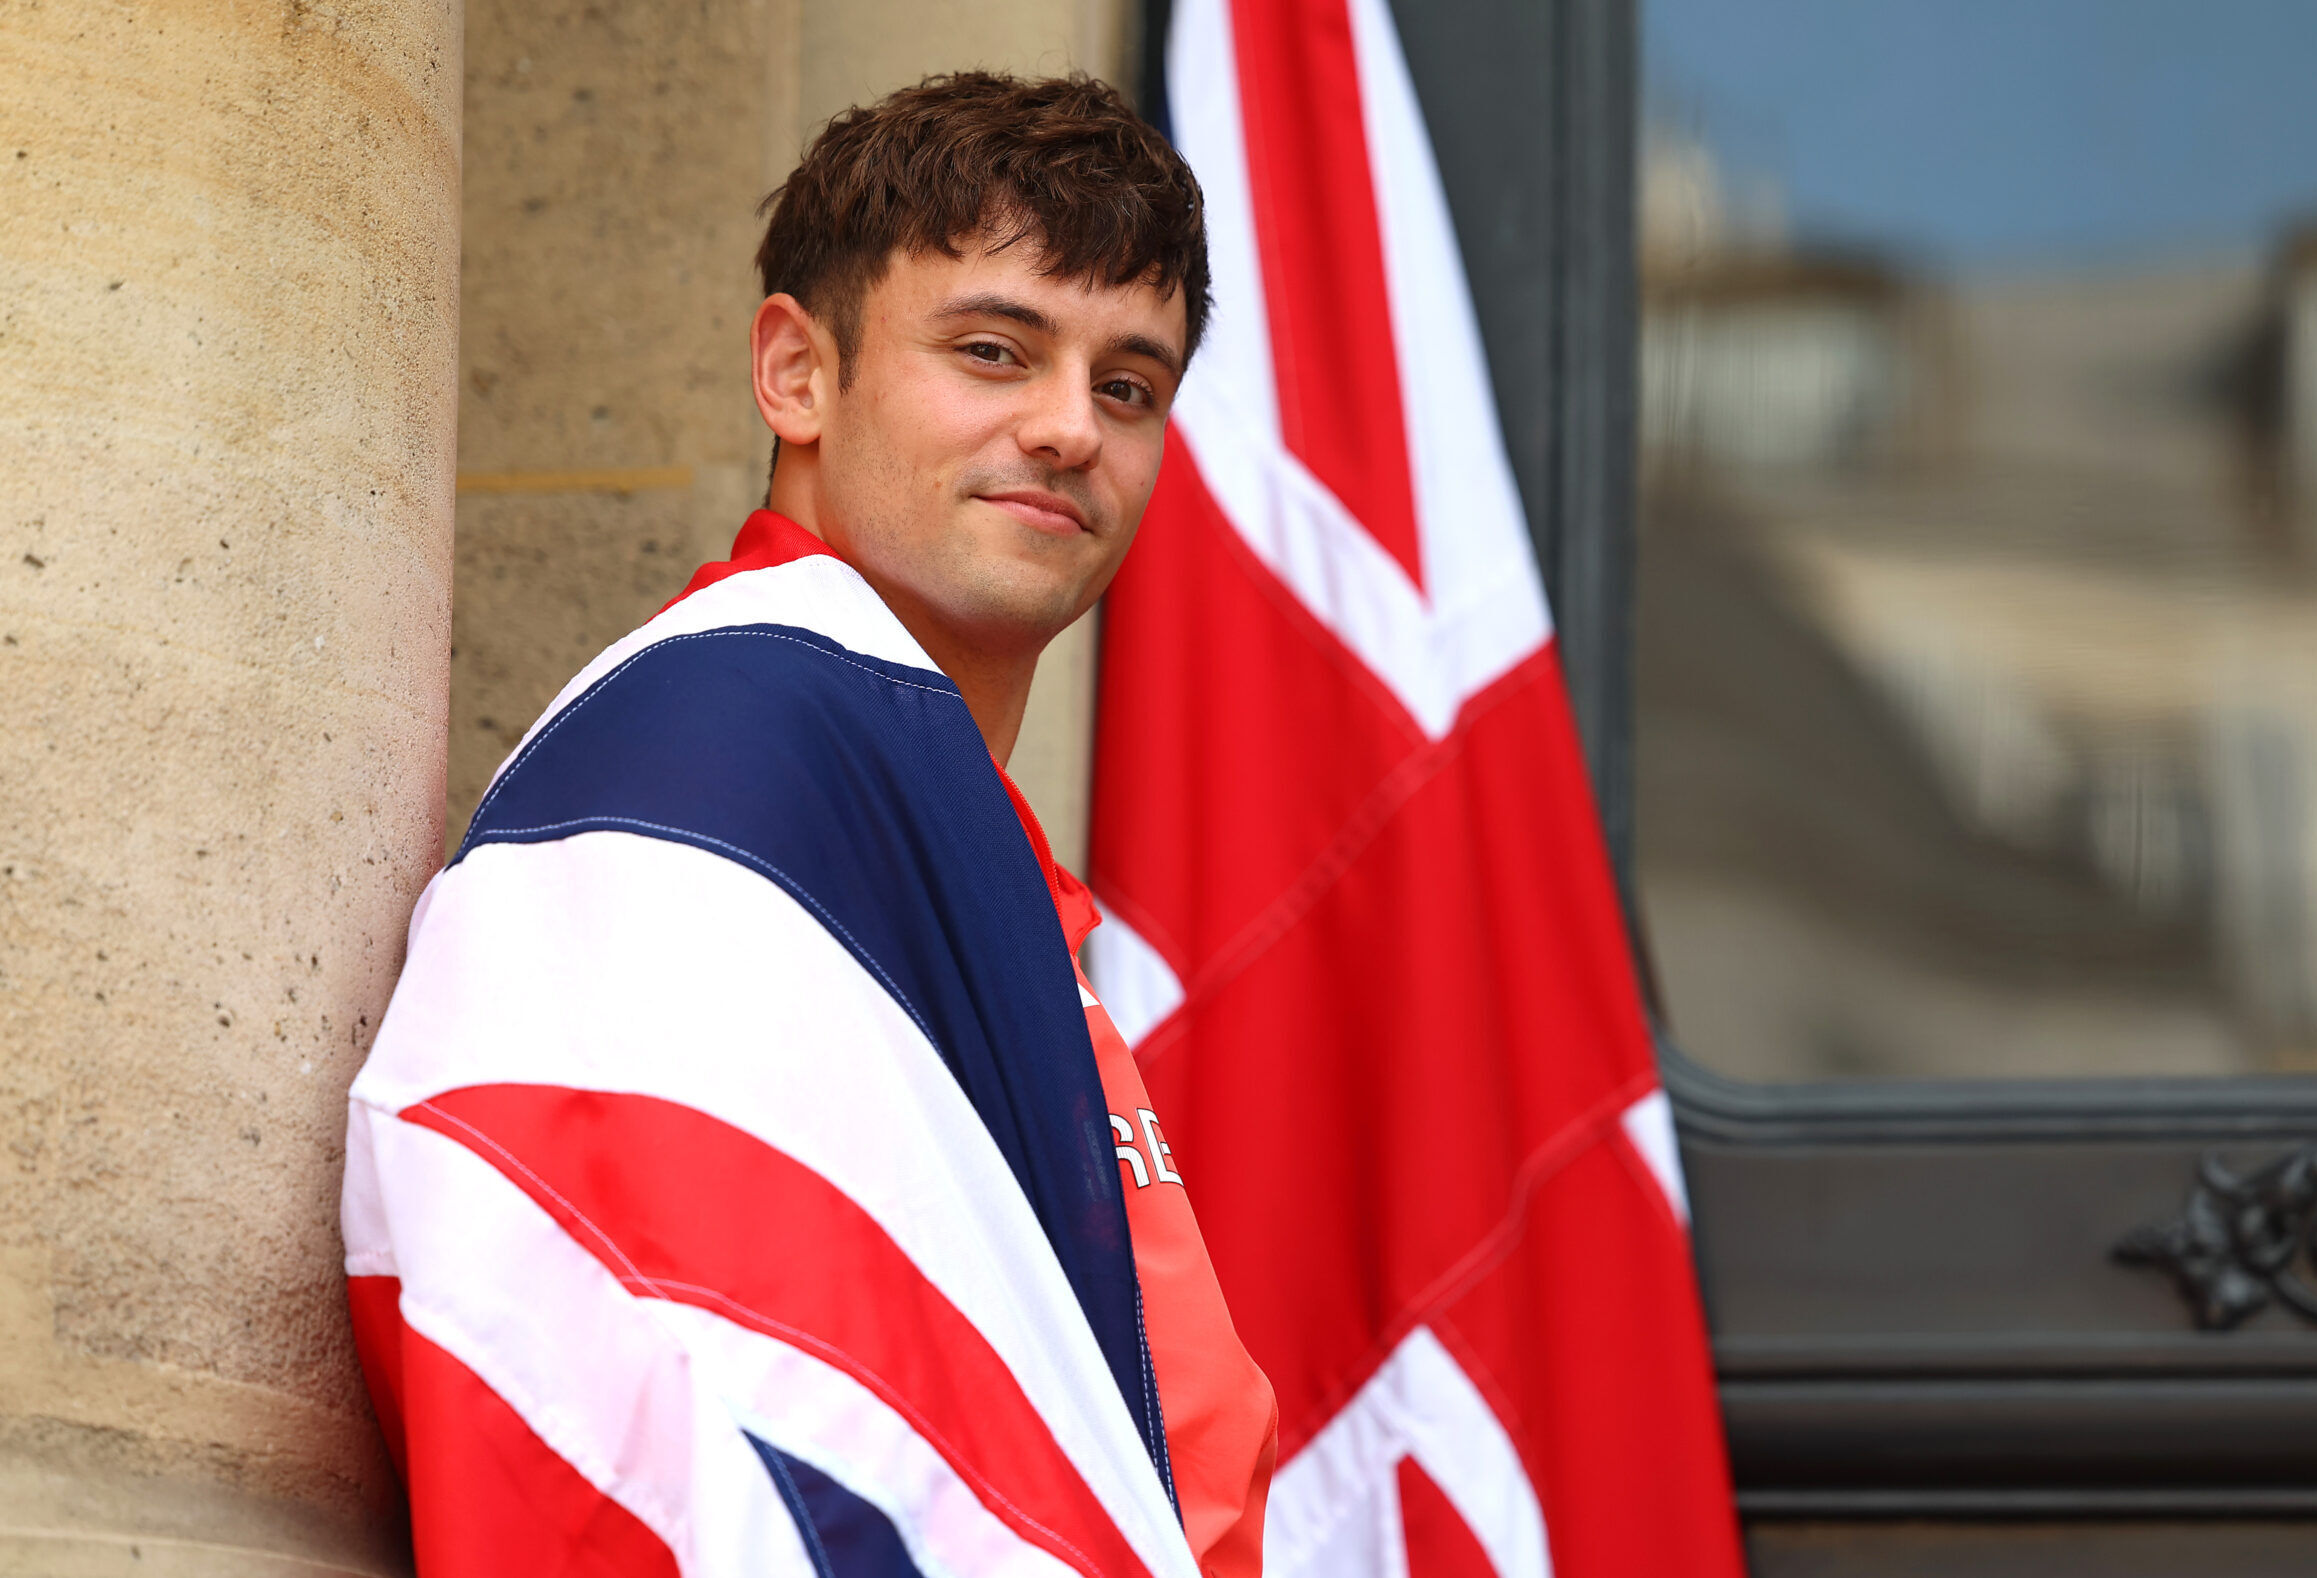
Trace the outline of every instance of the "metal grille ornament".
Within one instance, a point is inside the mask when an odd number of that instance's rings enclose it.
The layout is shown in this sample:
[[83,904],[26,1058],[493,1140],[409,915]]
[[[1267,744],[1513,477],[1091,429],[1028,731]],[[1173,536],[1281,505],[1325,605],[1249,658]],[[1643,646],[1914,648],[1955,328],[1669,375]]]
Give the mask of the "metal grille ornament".
[[2317,1323],[2317,1293],[2297,1269],[2317,1247],[2317,1146],[2304,1146],[2246,1175],[2233,1174],[2212,1152],[2204,1155],[2182,1216],[2171,1224],[2136,1228],[2113,1247],[2118,1261],[2169,1271],[2203,1330],[2232,1329],[2275,1300],[2310,1322]]

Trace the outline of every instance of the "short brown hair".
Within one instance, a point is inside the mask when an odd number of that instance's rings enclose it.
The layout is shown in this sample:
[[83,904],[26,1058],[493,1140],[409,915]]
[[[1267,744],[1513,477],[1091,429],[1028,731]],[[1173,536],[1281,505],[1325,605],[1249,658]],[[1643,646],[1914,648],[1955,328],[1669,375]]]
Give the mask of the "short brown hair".
[[766,296],[785,290],[832,330],[845,380],[859,344],[862,304],[897,250],[961,255],[960,242],[987,233],[998,246],[1029,241],[1043,250],[1045,273],[1119,286],[1144,280],[1186,299],[1186,360],[1201,338],[1210,306],[1202,196],[1187,163],[1111,86],[1081,74],[1035,81],[977,71],[934,77],[833,118],[796,168],[758,209],[770,219],[756,259]]

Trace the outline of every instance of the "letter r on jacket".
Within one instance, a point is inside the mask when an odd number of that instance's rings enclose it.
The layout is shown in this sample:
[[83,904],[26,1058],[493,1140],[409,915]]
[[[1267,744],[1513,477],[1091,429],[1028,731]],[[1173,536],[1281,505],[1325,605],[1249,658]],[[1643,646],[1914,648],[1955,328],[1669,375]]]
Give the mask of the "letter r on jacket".
[[1123,1142],[1114,1147],[1119,1160],[1126,1163],[1132,1168],[1137,1188],[1148,1187],[1150,1180],[1149,1171],[1141,1152],[1134,1143],[1135,1131],[1129,1122],[1116,1114],[1110,1114],[1109,1119],[1115,1138]]

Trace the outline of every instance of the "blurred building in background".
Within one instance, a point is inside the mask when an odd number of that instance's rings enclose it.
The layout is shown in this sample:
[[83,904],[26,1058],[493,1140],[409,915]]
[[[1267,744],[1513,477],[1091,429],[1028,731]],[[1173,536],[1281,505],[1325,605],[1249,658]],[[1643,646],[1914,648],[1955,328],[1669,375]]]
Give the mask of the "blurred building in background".
[[1638,880],[1675,1037],[1697,1059],[1741,1077],[2214,1073],[2317,1066],[2317,477],[2310,412],[2317,407],[2317,251],[2278,214],[2265,234],[2109,256],[1949,263],[1899,245],[1815,243],[1792,233],[1778,200],[1739,200],[1702,137],[1659,126],[1643,139]]

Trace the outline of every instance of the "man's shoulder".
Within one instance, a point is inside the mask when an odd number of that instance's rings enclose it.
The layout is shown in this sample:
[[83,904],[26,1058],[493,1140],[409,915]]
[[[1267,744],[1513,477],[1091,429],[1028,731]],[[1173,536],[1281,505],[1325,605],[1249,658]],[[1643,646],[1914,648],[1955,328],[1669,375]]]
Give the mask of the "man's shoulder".
[[610,645],[568,682],[526,737],[535,736],[588,691],[645,653],[668,642],[769,625],[812,633],[829,647],[893,669],[893,678],[948,685],[945,678],[864,579],[841,560],[826,553],[755,564],[740,559],[701,567],[685,590],[643,625]]
[[619,818],[643,832],[657,825],[734,827],[780,807],[784,820],[836,811],[846,786],[874,780],[890,793],[925,788],[968,765],[986,770],[986,754],[962,697],[852,572],[824,558],[726,578],[671,607],[592,662],[539,721],[497,776],[474,818],[466,847]]

